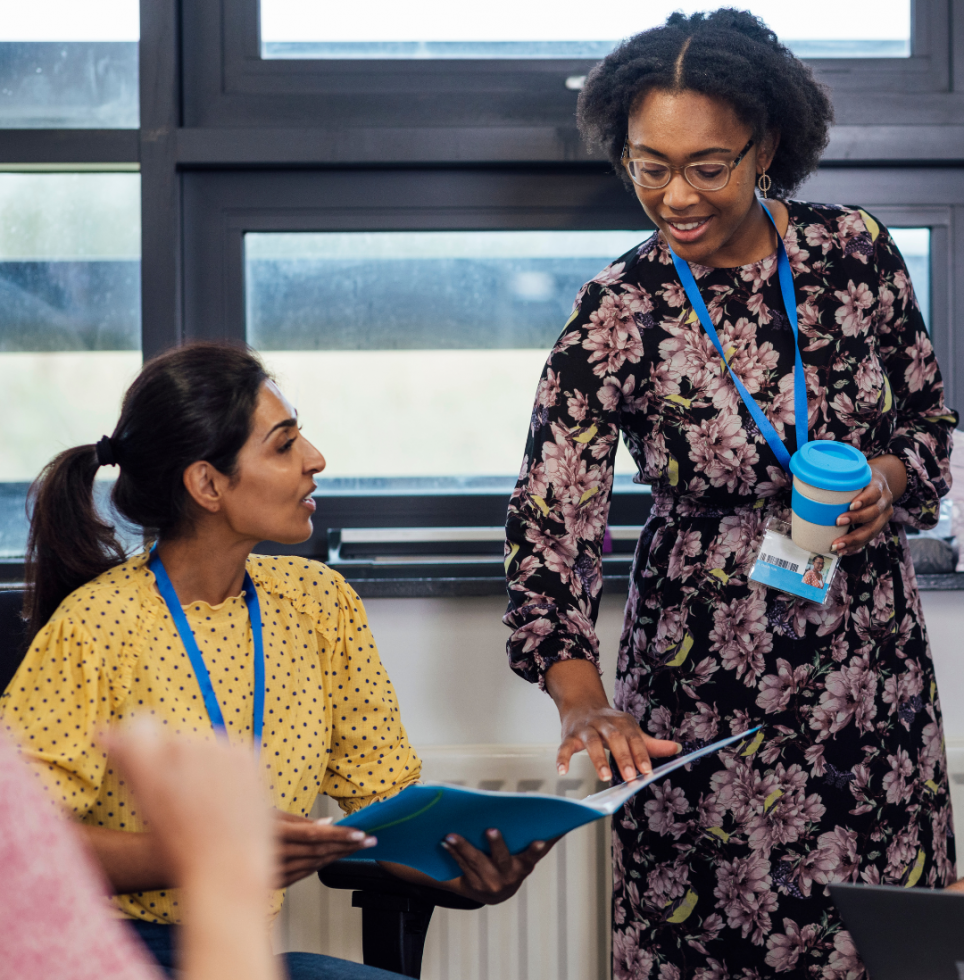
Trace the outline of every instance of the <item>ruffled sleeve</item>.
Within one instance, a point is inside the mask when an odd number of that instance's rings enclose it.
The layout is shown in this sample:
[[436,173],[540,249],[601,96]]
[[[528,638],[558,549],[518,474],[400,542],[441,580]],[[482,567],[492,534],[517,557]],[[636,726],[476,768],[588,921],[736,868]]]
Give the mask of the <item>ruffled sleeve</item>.
[[107,730],[114,716],[116,694],[91,630],[79,615],[56,615],[36,637],[0,702],[0,725],[23,750],[48,798],[81,818],[94,807],[107,765],[106,753],[98,744],[98,734]]
[[877,328],[893,420],[891,433],[886,452],[901,458],[907,472],[907,489],[894,506],[894,520],[921,529],[934,528],[939,518],[939,500],[950,491],[950,455],[958,414],[945,405],[943,383],[934,352],[905,264],[891,236],[881,225],[879,231],[874,244],[878,275],[879,320]]

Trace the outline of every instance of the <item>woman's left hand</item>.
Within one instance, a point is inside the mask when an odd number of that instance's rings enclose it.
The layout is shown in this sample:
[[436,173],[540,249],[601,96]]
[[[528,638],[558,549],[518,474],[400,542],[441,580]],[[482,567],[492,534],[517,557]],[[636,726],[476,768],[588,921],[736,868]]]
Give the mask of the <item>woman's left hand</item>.
[[459,835],[449,834],[442,844],[464,872],[462,876],[447,884],[460,895],[487,905],[502,903],[516,893],[535,866],[548,852],[556,841],[535,841],[525,850],[513,855],[509,851],[499,831],[491,829],[486,832],[492,855],[477,849]]
[[[854,554],[861,550],[881,532],[893,515],[893,501],[901,497],[906,489],[907,475],[903,462],[895,455],[885,455],[868,461],[873,475],[871,481],[852,501],[849,512],[837,518],[837,524],[845,534],[833,542],[830,549],[841,557]],[[846,528],[860,525],[847,534]]]

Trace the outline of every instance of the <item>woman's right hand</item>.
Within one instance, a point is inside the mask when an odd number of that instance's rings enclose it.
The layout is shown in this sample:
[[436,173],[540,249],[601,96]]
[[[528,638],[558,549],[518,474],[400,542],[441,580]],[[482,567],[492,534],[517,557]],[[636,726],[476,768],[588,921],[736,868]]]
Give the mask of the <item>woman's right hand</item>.
[[372,847],[377,843],[377,839],[351,827],[333,826],[330,818],[315,820],[275,810],[276,866],[276,887],[284,888],[334,862],[353,854],[358,850]]
[[610,782],[612,774],[606,755],[608,749],[624,781],[652,773],[651,758],[673,756],[683,749],[676,741],[656,739],[642,732],[635,718],[610,706],[595,666],[586,660],[572,659],[555,663],[545,672],[546,687],[556,704],[560,715],[562,740],[557,757],[557,768],[560,774],[567,774],[572,755],[583,749],[587,752],[600,779]]

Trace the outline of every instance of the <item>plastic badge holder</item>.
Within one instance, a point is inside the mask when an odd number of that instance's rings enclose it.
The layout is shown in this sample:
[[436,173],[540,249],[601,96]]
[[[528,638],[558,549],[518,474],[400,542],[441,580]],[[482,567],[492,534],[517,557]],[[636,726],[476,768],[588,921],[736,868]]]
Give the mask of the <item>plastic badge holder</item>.
[[790,537],[790,525],[772,516],[766,523],[763,541],[749,576],[751,580],[775,589],[797,599],[803,599],[822,605],[826,603],[839,561],[836,555],[809,552],[797,546]]

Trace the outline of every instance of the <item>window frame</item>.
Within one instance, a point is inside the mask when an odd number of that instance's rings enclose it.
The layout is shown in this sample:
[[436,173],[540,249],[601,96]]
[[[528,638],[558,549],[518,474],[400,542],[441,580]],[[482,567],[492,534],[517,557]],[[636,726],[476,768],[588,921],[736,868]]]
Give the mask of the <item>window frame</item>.
[[575,168],[402,170],[193,171],[184,176],[184,337],[193,339],[220,337],[245,340],[245,313],[243,236],[247,232],[441,230],[530,230],[639,228],[641,242],[653,228],[633,195],[600,167]]
[[[0,170],[140,170],[142,191],[142,352],[146,358],[194,336],[239,337],[244,313],[242,230],[335,230],[333,207],[280,189],[321,173],[355,183],[355,207],[343,210],[339,230],[360,229],[393,213],[394,227],[572,227],[613,227],[615,216],[638,208],[605,164],[584,150],[573,122],[576,95],[562,84],[569,74],[585,74],[591,61],[387,63],[304,62],[260,59],[256,0],[141,0],[139,130],[4,130],[0,146]],[[931,229],[931,335],[943,372],[950,406],[964,406],[964,348],[952,326],[964,321],[964,175],[956,169],[964,157],[964,17],[952,16],[951,0],[913,0],[911,58],[810,61],[817,77],[831,88],[838,120],[820,170],[800,193],[803,199],[858,202],[889,224],[928,225]],[[374,159],[400,188],[403,180],[463,187],[463,197],[431,212],[389,197],[366,211],[356,198],[380,173]],[[573,188],[570,197],[540,211],[530,198],[490,190],[494,181],[523,187],[524,179]],[[217,176],[247,184],[249,192],[199,200],[193,189]]]
[[964,290],[957,285],[964,273],[964,172],[950,167],[909,168],[841,168],[822,168],[806,182],[797,195],[802,199],[857,204],[877,216],[886,225],[914,227],[925,226],[932,228],[930,269],[931,309],[930,338],[941,368],[947,404],[954,409],[964,403],[964,345],[955,335],[954,324],[964,322]]
[[[566,77],[585,75],[596,61],[581,59],[472,59],[458,60],[344,59],[261,59],[258,0],[194,0],[184,8],[185,121],[189,127],[316,126],[324,119],[326,128],[396,127],[419,130],[462,125],[466,118],[474,118],[476,127],[572,125],[577,93],[566,88]],[[915,121],[913,96],[951,90],[950,0],[911,0],[911,55],[907,58],[809,59],[817,79],[831,88],[841,119],[860,113],[861,122]]]

